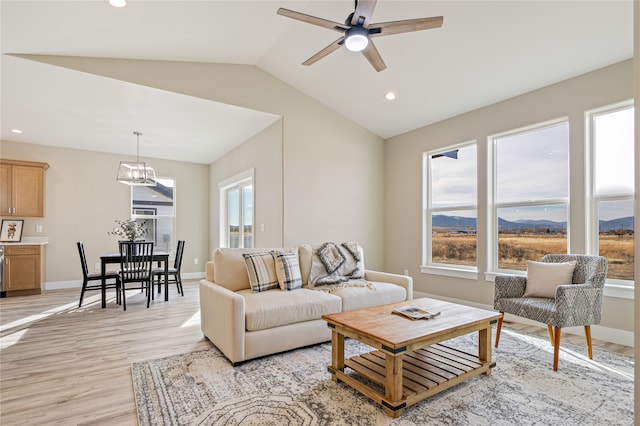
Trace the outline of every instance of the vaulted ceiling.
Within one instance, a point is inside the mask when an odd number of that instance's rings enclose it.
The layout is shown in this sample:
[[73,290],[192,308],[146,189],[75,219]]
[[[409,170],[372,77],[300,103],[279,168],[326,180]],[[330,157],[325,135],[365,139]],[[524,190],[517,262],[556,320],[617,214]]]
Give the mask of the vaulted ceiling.
[[[339,33],[276,15],[277,8],[283,7],[342,23],[355,6],[352,0],[328,1],[170,1],[130,0],[125,8],[113,8],[104,0],[62,1],[1,1],[1,139],[132,155],[135,151],[133,131],[141,131],[141,155],[153,144],[153,156],[208,164],[276,120],[278,116],[167,92],[7,55],[31,54],[247,64],[256,66],[338,112],[381,137],[387,138],[632,57],[633,53],[633,1],[621,1],[425,1],[379,0],[372,18],[373,23],[432,16],[444,16],[443,28],[375,38],[375,43],[389,68],[377,73],[361,54],[340,49],[309,67],[300,64],[339,37]],[[394,102],[384,99],[388,90],[396,93]],[[22,129],[22,134],[11,133],[14,128]]]

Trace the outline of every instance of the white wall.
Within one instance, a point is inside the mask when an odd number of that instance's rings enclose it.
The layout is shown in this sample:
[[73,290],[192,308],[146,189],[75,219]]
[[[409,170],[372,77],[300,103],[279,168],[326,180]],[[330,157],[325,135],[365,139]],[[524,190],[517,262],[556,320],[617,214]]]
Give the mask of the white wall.
[[[220,208],[219,183],[227,179],[250,169],[254,169],[255,216],[254,221],[254,247],[281,247],[283,243],[283,194],[282,157],[282,122],[280,120],[238,147],[221,159],[213,163],[210,167],[210,205],[211,217],[209,222],[210,226],[210,242],[212,247],[218,247],[220,239]],[[263,223],[265,231],[260,231]]]
[[[480,274],[476,281],[420,273],[422,250],[421,243],[422,217],[422,152],[476,139],[478,146],[478,159],[487,158],[487,137],[493,134],[561,117],[568,116],[570,128],[570,221],[574,230],[585,229],[585,141],[584,114],[586,110],[633,98],[632,60],[627,60],[559,83],[389,139],[385,143],[386,195],[385,224],[385,270],[398,273],[408,268],[413,277],[415,291],[463,300],[487,306],[493,306],[494,282],[485,281],[487,236],[486,229],[478,228],[478,267]],[[631,337],[633,328],[633,300],[605,297],[602,327],[620,330],[622,335]],[[486,162],[479,160],[478,181],[479,202],[478,211],[478,223],[486,223],[487,175]],[[575,253],[585,252],[585,235],[581,232],[572,232],[570,238],[571,251]]]
[[[46,56],[25,56],[27,58],[183,94],[230,104],[282,116],[282,161],[275,152],[266,158],[282,162],[281,180],[284,184],[282,242],[286,245],[331,241],[358,241],[364,246],[367,268],[378,269],[383,266],[384,172],[384,147],[382,139],[365,130],[337,113],[254,66],[221,64]],[[235,170],[236,154],[232,153],[211,167]],[[213,179],[221,178],[225,173],[213,170]],[[212,217],[212,228],[217,226],[217,218]],[[212,238],[211,249],[219,242]],[[258,157],[251,155],[246,163]],[[217,182],[211,181],[211,187],[217,186]]]
[[[130,215],[130,187],[115,181],[119,163],[122,159],[117,155],[48,146],[2,141],[0,147],[2,158],[44,162],[51,166],[45,173],[45,218],[25,218],[23,236],[47,237],[49,242],[46,248],[46,276],[47,288],[78,285],[83,281],[76,245],[77,241],[84,241],[89,269],[93,270],[100,254],[117,252],[118,237],[106,234],[115,226],[114,219],[128,219]],[[185,274],[200,273],[204,270],[203,261],[209,257],[208,216],[208,165],[153,159],[146,159],[156,170],[157,175],[176,178],[176,237],[186,241],[182,269]],[[37,223],[43,226],[43,233],[35,233]],[[199,258],[200,264],[194,265],[193,258]]]

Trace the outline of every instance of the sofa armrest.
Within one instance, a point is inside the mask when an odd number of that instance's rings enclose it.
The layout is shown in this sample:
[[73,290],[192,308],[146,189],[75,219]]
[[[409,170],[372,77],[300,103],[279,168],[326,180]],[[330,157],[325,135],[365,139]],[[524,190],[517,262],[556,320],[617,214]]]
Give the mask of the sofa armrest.
[[365,279],[369,281],[382,282],[390,283],[404,287],[406,291],[407,295],[407,300],[413,300],[413,282],[412,277],[404,275],[395,274],[383,272],[367,270],[365,272]]
[[201,280],[199,285],[201,328],[205,336],[233,363],[244,361],[245,357],[245,299],[234,292],[207,280]]
[[214,266],[215,266],[213,261],[207,261],[205,264],[205,279],[210,282],[214,282]]

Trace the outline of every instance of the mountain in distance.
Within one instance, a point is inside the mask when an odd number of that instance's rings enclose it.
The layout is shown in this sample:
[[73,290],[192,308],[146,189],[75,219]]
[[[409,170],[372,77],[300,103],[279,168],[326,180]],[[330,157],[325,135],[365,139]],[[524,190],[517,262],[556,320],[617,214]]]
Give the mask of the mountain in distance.
[[434,215],[432,218],[433,227],[444,228],[448,228],[457,230],[470,229],[477,229],[477,222],[476,218],[462,217],[458,216],[438,215]]
[[630,217],[619,218],[611,220],[605,221],[601,220],[599,223],[599,228],[600,232],[605,232],[607,231],[624,229],[627,230],[633,230],[635,222],[633,216],[628,216]]
[[[566,221],[559,222],[546,220],[526,220],[510,221],[500,218],[498,220],[498,226],[500,230],[521,230],[525,228],[537,230],[542,229],[548,229],[552,231],[562,231],[567,229],[567,225]],[[433,215],[433,228],[444,228],[454,230],[474,230],[478,227],[476,218],[442,215]],[[630,230],[634,229],[634,217],[630,216],[606,221],[600,219],[599,226],[599,232],[605,232],[613,230],[626,229]]]

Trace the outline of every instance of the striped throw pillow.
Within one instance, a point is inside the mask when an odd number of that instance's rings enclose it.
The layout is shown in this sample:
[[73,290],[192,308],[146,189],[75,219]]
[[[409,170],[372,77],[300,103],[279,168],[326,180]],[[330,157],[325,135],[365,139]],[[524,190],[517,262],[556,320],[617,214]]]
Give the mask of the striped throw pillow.
[[302,279],[297,252],[293,251],[277,251],[275,253],[275,268],[280,288],[285,291],[297,289],[302,287]]
[[274,254],[271,252],[263,252],[259,253],[247,253],[243,254],[245,261],[250,284],[253,292],[260,292],[278,288],[279,283],[275,268]]

